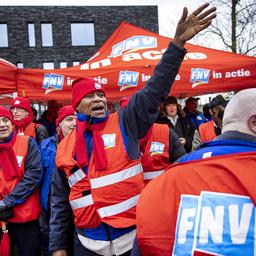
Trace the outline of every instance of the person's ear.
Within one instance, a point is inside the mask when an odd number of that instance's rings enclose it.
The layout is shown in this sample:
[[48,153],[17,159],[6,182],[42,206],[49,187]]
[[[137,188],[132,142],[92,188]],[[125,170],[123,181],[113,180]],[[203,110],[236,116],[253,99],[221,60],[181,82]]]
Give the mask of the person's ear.
[[248,120],[248,126],[251,131],[255,134],[256,134],[256,115],[252,115]]

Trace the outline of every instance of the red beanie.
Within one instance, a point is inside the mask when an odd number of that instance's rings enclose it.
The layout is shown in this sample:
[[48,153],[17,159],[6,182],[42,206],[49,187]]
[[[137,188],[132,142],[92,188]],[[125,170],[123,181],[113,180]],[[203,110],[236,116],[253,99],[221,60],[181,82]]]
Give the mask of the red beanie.
[[75,110],[74,112],[73,106],[69,105],[67,106],[65,106],[61,108],[58,112],[58,118],[56,120],[56,126],[59,126],[59,123],[66,117],[71,115],[75,115]]
[[9,119],[12,123],[13,124],[14,123],[12,113],[6,108],[2,106],[0,106],[0,117],[5,117]]
[[29,100],[22,97],[17,97],[14,99],[12,99],[10,104],[11,104],[10,108],[13,109],[11,108],[15,108],[15,107],[24,109],[28,112],[30,113],[28,114],[33,114],[32,109],[31,109]]
[[105,91],[100,84],[96,82],[93,78],[87,77],[83,78],[79,78],[73,81],[72,86],[72,104],[75,111],[77,107],[82,99],[87,95],[94,92],[99,91],[104,93],[105,95]]

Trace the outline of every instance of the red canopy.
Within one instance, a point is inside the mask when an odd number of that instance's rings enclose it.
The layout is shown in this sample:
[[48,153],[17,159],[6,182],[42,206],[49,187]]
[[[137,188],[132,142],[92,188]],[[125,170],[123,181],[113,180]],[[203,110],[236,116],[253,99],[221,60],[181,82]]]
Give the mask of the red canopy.
[[16,70],[17,70],[16,66],[9,62],[3,59],[0,59],[0,94],[15,92],[17,90],[16,87]]
[[[124,96],[129,96],[133,94],[143,87],[152,74],[154,68],[161,58],[170,41],[170,39],[132,25],[123,21],[116,30],[100,49],[96,53],[93,57],[81,65],[64,69],[47,70],[39,69],[18,69],[17,84],[18,82],[18,95],[27,97],[31,100],[40,101],[46,101],[50,99],[54,99],[62,101],[69,101],[71,97],[71,86],[72,80],[78,77],[88,76],[93,77],[105,86],[108,99],[114,100]],[[203,94],[239,90],[247,88],[256,87],[256,58],[193,45],[191,44],[186,44],[187,53],[170,94],[180,97]]]

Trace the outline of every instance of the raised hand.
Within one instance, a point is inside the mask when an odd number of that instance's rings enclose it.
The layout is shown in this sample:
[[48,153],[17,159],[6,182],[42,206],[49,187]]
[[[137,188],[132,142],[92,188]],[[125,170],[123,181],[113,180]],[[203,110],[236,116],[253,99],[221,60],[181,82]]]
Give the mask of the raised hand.
[[216,9],[217,8],[213,7],[207,10],[205,10],[209,5],[209,3],[206,3],[198,8],[191,14],[188,17],[188,11],[186,7],[183,8],[183,12],[181,18],[178,23],[176,29],[175,37],[174,38],[173,43],[180,47],[183,47],[186,41],[190,40],[192,38],[201,31],[208,27],[216,16],[216,12],[215,14]]

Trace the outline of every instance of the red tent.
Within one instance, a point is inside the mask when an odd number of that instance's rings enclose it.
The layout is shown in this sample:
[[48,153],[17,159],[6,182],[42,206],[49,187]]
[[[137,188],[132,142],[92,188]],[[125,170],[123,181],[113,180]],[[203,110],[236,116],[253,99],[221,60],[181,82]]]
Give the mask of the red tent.
[[[36,101],[46,101],[50,99],[55,99],[63,101],[69,101],[71,96],[71,86],[72,80],[78,77],[88,76],[93,77],[104,85],[107,93],[108,98],[113,100],[125,96],[129,96],[133,94],[143,87],[152,74],[154,68],[161,58],[169,43],[170,39],[132,25],[123,21],[101,48],[97,51],[95,55],[83,64],[71,68],[50,70],[36,69],[18,69],[17,83],[18,85],[18,94],[29,98]],[[191,44],[186,44],[187,53],[170,94],[181,97],[211,93],[245,89],[246,88],[256,87],[256,58],[193,45]]]
[[0,94],[2,94],[14,92],[17,90],[16,87],[16,70],[17,70],[16,66],[9,62],[3,59],[0,59]]

